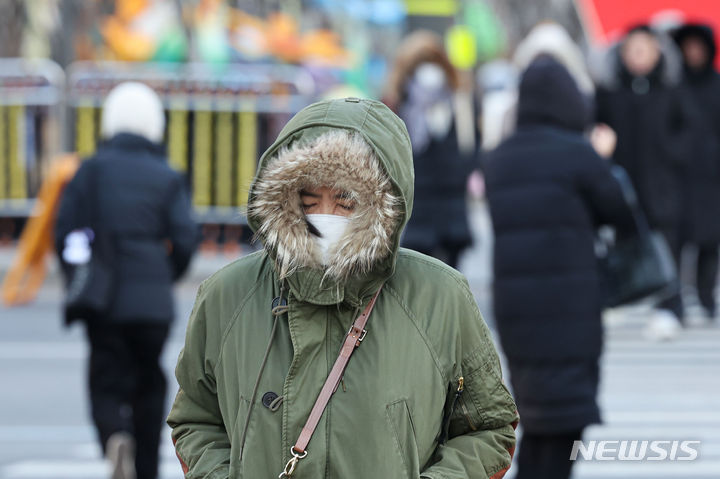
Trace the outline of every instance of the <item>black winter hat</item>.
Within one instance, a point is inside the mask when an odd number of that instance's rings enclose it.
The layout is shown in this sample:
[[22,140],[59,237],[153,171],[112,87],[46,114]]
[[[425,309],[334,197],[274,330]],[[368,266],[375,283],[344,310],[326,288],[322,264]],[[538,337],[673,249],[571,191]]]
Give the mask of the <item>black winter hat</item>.
[[590,99],[582,94],[573,78],[561,64],[551,57],[546,55],[541,55],[534,60],[523,73],[519,88],[518,113],[518,125],[535,124],[545,124],[573,130],[582,131],[589,125],[592,117],[592,109]]

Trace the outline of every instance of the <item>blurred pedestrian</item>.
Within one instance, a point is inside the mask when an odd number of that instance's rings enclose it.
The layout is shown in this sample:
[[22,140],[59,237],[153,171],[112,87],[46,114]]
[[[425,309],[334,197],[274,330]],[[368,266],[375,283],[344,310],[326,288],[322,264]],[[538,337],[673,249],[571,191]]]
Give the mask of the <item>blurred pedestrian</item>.
[[710,26],[699,24],[688,24],[676,30],[673,35],[683,54],[686,87],[694,103],[698,118],[695,124],[702,140],[695,143],[694,154],[688,155],[684,189],[686,205],[682,228],[682,239],[687,243],[695,245],[698,250],[694,270],[698,296],[706,317],[714,319],[717,312],[715,294],[718,271],[718,248],[720,243],[720,76],[714,66],[716,51],[714,32]]
[[540,56],[534,60],[523,74],[519,89],[517,131],[488,156],[484,168],[490,212],[495,235],[494,254],[494,311],[501,343],[508,360],[512,385],[520,413],[522,430],[516,479],[564,479],[569,478],[572,464],[569,459],[574,440],[580,440],[585,427],[601,420],[596,400],[602,339],[600,278],[594,248],[596,227],[607,223],[629,232],[634,230],[632,214],[608,165],[596,152],[582,134],[591,121],[590,103],[566,69],[550,56]]
[[197,229],[190,215],[190,206],[182,177],[169,168],[163,150],[164,114],[160,98],[148,87],[139,83],[124,83],[114,88],[105,100],[101,122],[101,133],[105,140],[92,158],[84,162],[63,193],[55,230],[57,251],[66,268],[72,272],[73,264],[92,254],[81,250],[90,242],[83,236],[89,223],[88,216],[93,215],[94,238],[107,234],[113,247],[113,291],[108,310],[101,316],[84,322],[90,346],[89,369],[89,391],[92,416],[103,451],[113,465],[113,479],[152,479],[157,477],[160,433],[163,421],[166,390],[166,381],[159,362],[173,316],[172,284],[186,270],[197,241]]
[[477,167],[477,131],[471,95],[460,90],[458,74],[449,61],[440,38],[430,32],[418,31],[409,35],[398,48],[398,54],[388,83],[389,87],[385,100],[407,125],[413,152],[415,175],[415,213],[406,228],[402,242],[404,246],[441,259],[456,269],[461,252],[472,244],[466,201],[466,186],[470,175]]
[[[694,134],[688,99],[679,87],[682,72],[679,56],[672,42],[645,26],[639,26],[630,30],[624,40],[609,52],[603,70],[607,74],[599,80],[596,97],[598,122],[610,126],[617,135],[617,147],[613,155],[613,161],[625,168],[635,187],[640,205],[644,211],[652,228],[662,233],[669,245],[678,265],[681,252],[682,178],[684,167],[692,150]],[[651,318],[647,332],[654,337],[663,338],[672,337],[684,315],[678,281],[671,288]]]
[[[513,56],[512,65],[517,77],[540,55],[549,55],[565,67],[574,79],[582,92],[589,98],[594,97],[594,86],[587,67],[583,53],[562,25],[551,21],[543,21],[535,26],[518,45]],[[484,150],[491,150],[514,132],[517,120],[517,80],[503,88],[494,88],[483,95],[483,113],[482,142]],[[484,75],[491,73],[498,63],[492,61],[481,69]]]
[[[515,404],[502,382],[497,353],[464,277],[441,262],[399,246],[401,232],[413,209],[413,179],[411,143],[402,121],[380,102],[352,98],[318,102],[297,113],[262,157],[249,195],[248,222],[262,241],[266,251],[244,257],[215,274],[201,286],[176,370],[180,389],[168,419],[186,477],[240,477],[263,479],[290,477],[366,478],[502,477],[510,464],[514,443]],[[367,317],[367,328],[357,323]]]

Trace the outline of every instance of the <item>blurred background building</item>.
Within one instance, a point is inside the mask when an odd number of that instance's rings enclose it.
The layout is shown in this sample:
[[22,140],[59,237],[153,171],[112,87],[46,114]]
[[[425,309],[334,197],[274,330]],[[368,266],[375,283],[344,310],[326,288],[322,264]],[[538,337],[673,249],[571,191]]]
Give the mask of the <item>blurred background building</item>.
[[[354,95],[379,98],[396,48],[405,33],[421,27],[443,34],[452,62],[467,73],[466,87],[473,89],[472,72],[484,62],[507,55],[538,19],[553,18],[567,25],[577,39],[583,36],[574,3],[553,1],[524,2],[435,0],[272,1],[170,0],[6,0],[0,6],[0,109],[0,172],[0,242],[16,238],[30,211],[53,157],[64,151],[85,157],[94,151],[98,137],[99,106],[111,87],[124,80],[144,80],[163,96],[168,116],[167,143],[172,166],[187,174],[198,216],[203,223],[230,225],[241,221],[235,208],[242,207],[258,153],[265,149],[290,115],[317,98]],[[208,235],[225,236],[225,228],[210,228]],[[228,235],[232,240],[240,234],[229,226]]]
[[[207,224],[231,224],[241,222],[234,208],[243,206],[258,150],[263,151],[290,115],[317,98],[350,95],[380,98],[398,45],[405,34],[419,28],[433,30],[444,37],[450,61],[464,73],[464,85],[480,102],[485,90],[504,89],[517,73],[505,68],[520,42],[539,21],[556,21],[585,50],[617,40],[630,24],[648,21],[669,25],[696,18],[711,20],[720,14],[720,8],[712,1],[680,2],[653,0],[634,1],[627,5],[615,0],[464,0],[295,0],[285,1],[229,0],[7,0],[0,2],[0,164],[0,242],[16,238],[31,210],[52,159],[64,151],[86,156],[93,152],[98,138],[99,105],[112,86],[124,80],[144,80],[163,96],[168,115],[167,143],[172,166],[187,174],[200,220]],[[239,233],[230,227],[227,234],[233,242]],[[226,236],[212,228],[208,235]]]

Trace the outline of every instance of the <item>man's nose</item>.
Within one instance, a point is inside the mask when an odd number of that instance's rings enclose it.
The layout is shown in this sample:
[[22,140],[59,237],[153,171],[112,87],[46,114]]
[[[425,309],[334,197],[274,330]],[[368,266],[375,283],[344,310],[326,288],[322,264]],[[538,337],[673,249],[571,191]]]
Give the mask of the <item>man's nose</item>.
[[318,214],[334,214],[334,208],[335,206],[334,201],[329,201],[324,199],[319,202],[318,209]]

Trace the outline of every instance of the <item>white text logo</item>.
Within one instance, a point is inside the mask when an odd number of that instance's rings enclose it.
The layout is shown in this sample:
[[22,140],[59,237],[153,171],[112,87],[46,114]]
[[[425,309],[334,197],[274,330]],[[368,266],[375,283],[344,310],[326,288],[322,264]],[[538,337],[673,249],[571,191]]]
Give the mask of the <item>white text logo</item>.
[[685,440],[681,441],[673,440],[592,440],[588,441],[574,441],[570,457],[571,462],[577,460],[579,454],[583,460],[611,461],[692,461],[698,458],[700,441]]

